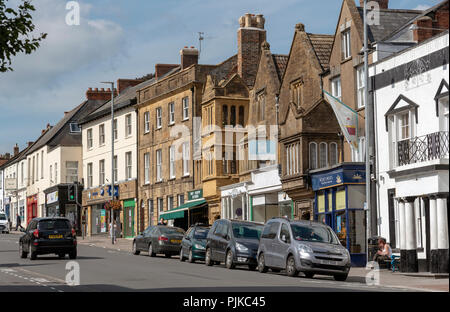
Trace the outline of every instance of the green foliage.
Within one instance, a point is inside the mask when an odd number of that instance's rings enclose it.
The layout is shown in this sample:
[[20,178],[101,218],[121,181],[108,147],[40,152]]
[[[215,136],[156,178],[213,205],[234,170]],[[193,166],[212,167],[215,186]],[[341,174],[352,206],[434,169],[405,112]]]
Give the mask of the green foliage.
[[47,33],[42,33],[37,37],[33,37],[30,35],[35,29],[30,12],[35,11],[35,9],[30,0],[19,0],[22,2],[14,9],[5,5],[8,0],[0,0],[0,72],[12,71],[11,62],[12,57],[21,52],[28,54],[30,54],[40,46],[40,42],[47,37]]

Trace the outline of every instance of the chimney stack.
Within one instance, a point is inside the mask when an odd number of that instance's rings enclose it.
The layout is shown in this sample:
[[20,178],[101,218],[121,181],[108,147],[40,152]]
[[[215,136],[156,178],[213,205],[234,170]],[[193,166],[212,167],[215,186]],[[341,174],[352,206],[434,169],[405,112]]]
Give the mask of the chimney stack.
[[35,142],[30,141],[28,142],[27,143],[28,148],[29,147]]
[[[86,96],[87,100],[95,100],[106,101],[111,100],[111,89],[110,91],[104,90],[104,87],[101,91],[97,88],[94,89],[90,88],[86,91]],[[117,89],[114,89],[114,96],[117,96]]]
[[[376,2],[379,4],[379,8],[382,9],[388,9],[389,7],[389,0],[370,0]],[[364,8],[364,0],[360,0],[360,7]],[[369,4],[369,1],[368,2]]]
[[160,78],[171,70],[179,66],[178,64],[155,64],[155,79],[159,79]]
[[418,43],[422,42],[432,37],[433,37],[433,21],[431,17],[427,16],[423,16],[415,21],[414,24],[417,28],[413,30],[413,36],[414,40]]
[[260,14],[256,15],[248,13],[239,18],[240,27],[238,30],[238,58],[237,63],[238,69],[238,73],[248,86],[253,85],[259,61],[262,43],[266,41],[266,30],[264,29],[265,21],[264,16]]
[[[126,89],[137,85],[143,82],[145,80],[139,79],[118,79],[117,81],[117,85],[118,93],[120,94]],[[109,88],[105,91],[110,92],[111,92],[111,89]]]
[[19,151],[19,147],[17,143],[16,144],[14,147],[14,156],[17,156],[18,155],[20,150]]
[[194,64],[198,64],[199,52],[197,49],[192,46],[189,49],[186,45],[181,51],[180,49],[181,61],[181,68],[182,70]]

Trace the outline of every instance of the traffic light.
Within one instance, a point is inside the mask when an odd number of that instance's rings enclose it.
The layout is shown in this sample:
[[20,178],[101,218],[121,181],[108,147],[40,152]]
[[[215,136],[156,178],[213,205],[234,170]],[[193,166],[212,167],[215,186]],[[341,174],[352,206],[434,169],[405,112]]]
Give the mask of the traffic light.
[[75,184],[72,184],[68,185],[68,200],[70,201],[74,201],[75,199],[75,192],[76,194],[75,188]]

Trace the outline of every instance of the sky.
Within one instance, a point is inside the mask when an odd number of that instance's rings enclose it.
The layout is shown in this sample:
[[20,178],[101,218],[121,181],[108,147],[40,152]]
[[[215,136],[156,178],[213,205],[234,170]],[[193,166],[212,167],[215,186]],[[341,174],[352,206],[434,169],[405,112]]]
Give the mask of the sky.
[[[300,22],[304,24],[307,32],[329,34],[334,33],[342,0],[182,0],[77,0],[80,8],[80,25],[67,25],[65,16],[71,11],[66,9],[67,0],[33,0],[37,11],[32,14],[37,33],[44,32],[49,34],[38,50],[31,55],[19,54],[12,61],[13,72],[0,73],[0,154],[13,153],[13,146],[17,143],[21,150],[26,147],[28,141],[35,141],[48,122],[54,126],[63,116],[65,111],[69,111],[85,100],[85,92],[89,87],[98,88],[109,87],[100,81],[115,81],[119,78],[137,78],[153,72],[155,63],[180,63],[179,50],[185,46],[198,46],[198,32],[204,32],[200,64],[218,64],[237,52],[238,18],[246,13],[263,14],[266,20],[267,39],[273,53],[288,54],[294,32],[294,25]],[[390,0],[389,8],[425,9],[440,2],[440,0]],[[13,3],[19,0],[8,0]]]

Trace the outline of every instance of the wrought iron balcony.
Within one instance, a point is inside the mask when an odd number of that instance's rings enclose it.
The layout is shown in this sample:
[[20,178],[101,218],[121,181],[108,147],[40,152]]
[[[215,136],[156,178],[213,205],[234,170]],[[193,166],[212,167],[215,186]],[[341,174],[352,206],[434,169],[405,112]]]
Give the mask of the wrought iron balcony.
[[416,163],[445,158],[445,156],[449,156],[449,131],[442,131],[397,142],[397,165],[400,166]]

